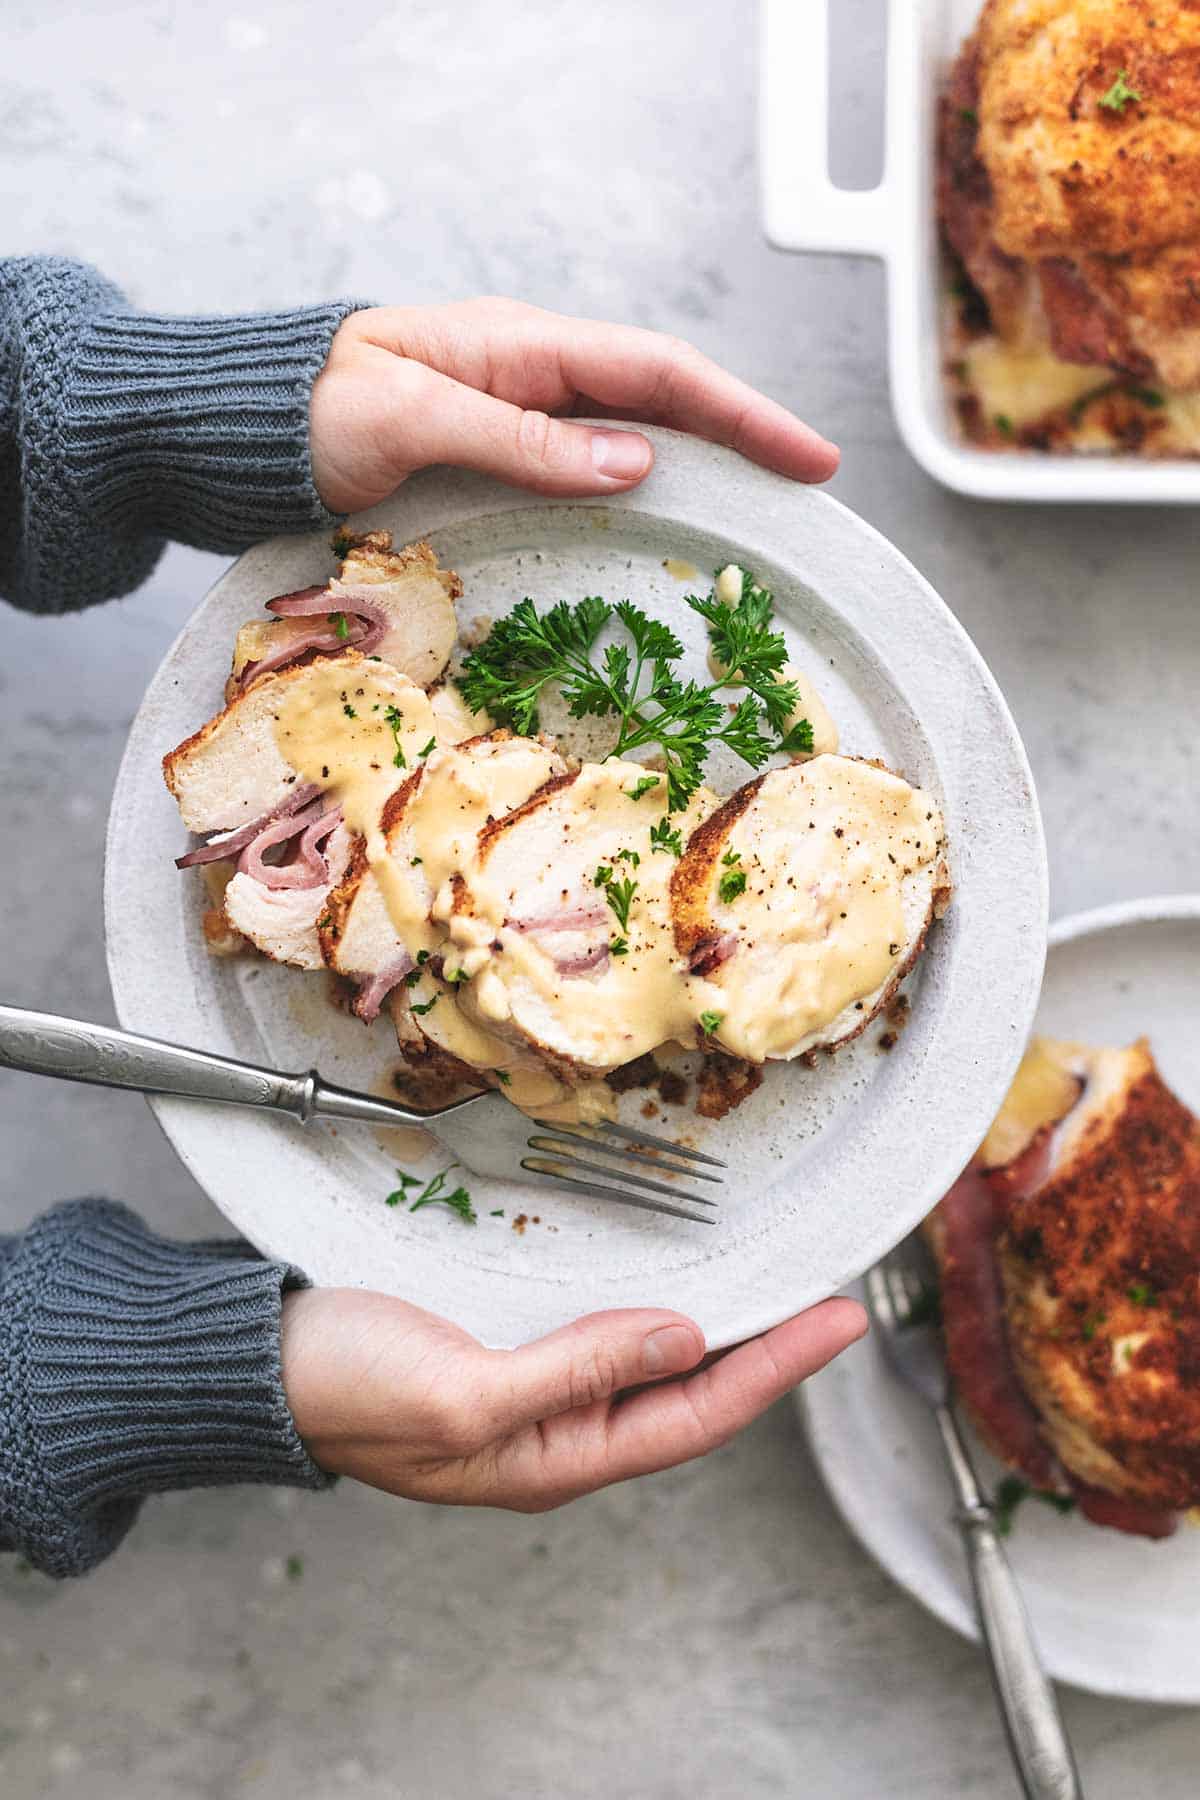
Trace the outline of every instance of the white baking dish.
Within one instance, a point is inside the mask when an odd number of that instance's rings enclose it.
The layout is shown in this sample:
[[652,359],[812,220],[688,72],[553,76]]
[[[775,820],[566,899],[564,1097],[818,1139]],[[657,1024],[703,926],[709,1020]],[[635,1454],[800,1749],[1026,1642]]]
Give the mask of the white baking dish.
[[938,310],[941,279],[933,189],[933,151],[937,96],[949,64],[976,17],[982,0],[889,0],[884,171],[880,186],[865,192],[837,189],[828,175],[828,7],[835,0],[762,0],[760,165],[764,224],[769,241],[781,249],[879,256],[888,265],[890,374],[893,405],[899,429],[911,452],[928,472],[950,488],[981,498],[1032,501],[1179,503],[1200,501],[1200,460],[983,451],[966,446],[958,439],[941,372]]

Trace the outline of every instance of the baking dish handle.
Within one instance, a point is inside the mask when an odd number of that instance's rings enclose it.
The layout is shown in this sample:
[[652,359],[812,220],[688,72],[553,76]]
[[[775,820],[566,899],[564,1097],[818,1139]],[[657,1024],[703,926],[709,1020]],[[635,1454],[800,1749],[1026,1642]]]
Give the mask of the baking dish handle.
[[[891,240],[887,167],[882,182],[872,190],[858,191],[836,188],[828,174],[829,60],[829,9],[834,0],[760,0],[760,175],[764,226],[768,240],[779,249],[887,256]],[[893,30],[897,24],[894,3],[889,9]]]

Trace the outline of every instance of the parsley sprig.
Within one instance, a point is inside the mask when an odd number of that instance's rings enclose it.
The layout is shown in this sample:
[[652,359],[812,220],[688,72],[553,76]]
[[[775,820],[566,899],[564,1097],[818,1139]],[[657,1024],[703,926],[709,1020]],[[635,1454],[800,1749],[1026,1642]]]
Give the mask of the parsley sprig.
[[[627,599],[613,606],[593,595],[573,606],[562,600],[540,616],[528,597],[495,624],[488,638],[465,659],[460,687],[467,703],[525,736],[538,730],[538,706],[547,684],[557,683],[572,718],[591,716],[613,719],[617,731],[610,755],[624,757],[653,744],[663,755],[669,813],[683,809],[701,783],[708,751],[720,742],[756,769],[775,751],[811,749],[812,735],[808,720],[787,726],[800,701],[796,683],[781,678],[787,654],[784,636],[774,631],[771,593],[744,572],[741,592],[733,606],[711,594],[685,596],[685,604],[706,621],[712,650],[723,674],[709,685],[681,679],[675,667],[685,652],[676,634]],[[599,635],[614,620],[624,635],[597,652]],[[717,696],[735,685],[749,690],[732,708]],[[645,777],[630,794],[634,799],[658,784],[658,778]]]
[[421,1178],[397,1169],[399,1187],[385,1197],[385,1204],[392,1207],[407,1203],[411,1189],[422,1188],[408,1206],[408,1210],[414,1213],[429,1205],[445,1205],[455,1212],[465,1223],[475,1224],[477,1219],[468,1190],[461,1184],[448,1191],[446,1185],[447,1176],[456,1165],[452,1163],[435,1175],[422,1187]]

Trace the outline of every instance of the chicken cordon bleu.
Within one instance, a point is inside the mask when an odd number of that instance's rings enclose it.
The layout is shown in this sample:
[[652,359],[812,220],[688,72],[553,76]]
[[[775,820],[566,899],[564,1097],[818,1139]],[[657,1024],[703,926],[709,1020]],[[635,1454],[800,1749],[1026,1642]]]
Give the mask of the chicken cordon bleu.
[[[224,710],[163,760],[184,824],[209,840],[178,860],[223,868],[223,925],[270,958],[343,977],[366,1024],[388,1008],[407,1060],[444,1080],[496,1086],[537,1116],[592,1119],[613,1111],[607,1074],[672,1045],[749,1066],[807,1055],[846,1042],[887,1005],[949,898],[941,814],[931,797],[881,765],[820,749],[794,716],[798,685],[766,700],[781,716],[781,744],[804,747],[722,800],[696,777],[683,796],[662,769],[618,755],[580,763],[544,734],[498,728],[445,678],[458,584],[424,544],[393,552],[385,533],[350,542],[335,581],[267,604],[275,621],[242,627]],[[753,589],[744,650],[779,660],[763,632],[763,590]],[[692,704],[694,691],[670,687],[659,639],[656,690]],[[737,570],[723,573],[725,592],[746,586]],[[837,742],[832,722],[822,719],[821,742]],[[771,746],[740,738],[760,760]]]
[[953,306],[949,371],[967,436],[993,449],[1017,445],[1080,451],[1126,450],[1154,456],[1200,454],[1200,13],[1193,5],[1157,5],[1154,0],[986,0],[976,30],[960,53],[941,106],[937,196],[942,230],[963,271]]
[[926,1224],[940,1272],[942,1318],[949,1365],[961,1399],[989,1448],[1035,1490],[1073,1498],[1093,1522],[1149,1537],[1168,1536],[1181,1513],[1200,1505],[1200,1121],[1163,1083],[1144,1040],[1123,1050],[1036,1039],[978,1156]]

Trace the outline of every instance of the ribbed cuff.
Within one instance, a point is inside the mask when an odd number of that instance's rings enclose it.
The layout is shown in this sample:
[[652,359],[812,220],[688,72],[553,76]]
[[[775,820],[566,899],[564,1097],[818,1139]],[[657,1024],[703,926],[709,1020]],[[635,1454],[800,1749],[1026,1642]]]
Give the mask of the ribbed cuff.
[[303,1449],[286,1402],[280,1372],[281,1295],[306,1279],[290,1265],[260,1261],[243,1242],[171,1243],[153,1234],[127,1209],[109,1201],[67,1202],[34,1223],[0,1271],[0,1534],[49,1574],[83,1573],[111,1550],[129,1528],[141,1497],[154,1491],[241,1482],[270,1482],[315,1489],[331,1483]]
[[86,513],[108,530],[137,527],[220,552],[238,551],[267,536],[330,527],[337,521],[324,506],[313,482],[309,445],[309,406],[312,388],[340,322],[363,303],[343,300],[293,311],[228,317],[184,318],[118,311],[103,313],[88,321],[72,359],[64,452],[72,484]]

